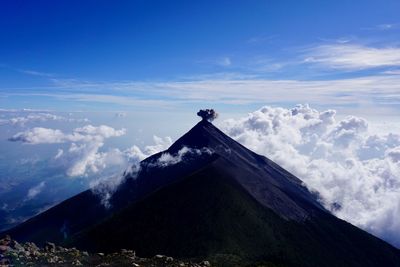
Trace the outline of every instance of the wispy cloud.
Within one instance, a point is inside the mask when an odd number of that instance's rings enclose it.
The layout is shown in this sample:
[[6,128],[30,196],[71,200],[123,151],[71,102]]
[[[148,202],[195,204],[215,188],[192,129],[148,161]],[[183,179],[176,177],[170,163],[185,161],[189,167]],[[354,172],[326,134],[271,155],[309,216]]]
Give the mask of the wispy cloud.
[[41,182],[37,185],[29,189],[28,194],[27,192],[26,200],[30,200],[34,198],[39,194],[40,194],[45,186],[45,182],[43,181]]
[[19,68],[14,67],[7,64],[0,64],[0,68],[4,68],[12,71],[17,72],[28,75],[44,77],[49,78],[57,76],[55,75],[57,74],[45,72],[31,69]]
[[263,44],[274,41],[275,40],[278,38],[278,35],[257,35],[252,37],[247,40],[246,39],[246,43],[254,45],[255,44]]
[[375,25],[371,27],[362,28],[362,29],[367,30],[372,30],[385,31],[397,29],[400,29],[400,23],[385,23],[381,24]]
[[400,75],[400,69],[395,69],[393,70],[388,70],[383,72],[383,74],[394,75]]
[[226,67],[231,65],[232,63],[231,59],[229,58],[231,57],[223,57],[221,58],[220,58],[216,60],[216,64],[222,66]]
[[21,69],[17,69],[17,71],[21,73],[35,76],[46,77],[54,77],[55,75],[51,73],[42,72],[34,70]]
[[355,44],[332,44],[322,45],[309,49],[305,56],[304,62],[322,65],[322,66],[334,69],[354,71],[355,70],[362,70],[380,67],[385,67],[400,66],[400,47],[387,47],[381,48],[371,47]]
[[[31,110],[30,113],[26,114],[26,109],[25,111],[21,111],[21,113],[24,113],[18,116],[12,117],[10,117],[6,119],[0,119],[0,126],[5,124],[12,125],[24,126],[25,124],[34,123],[39,123],[48,121],[52,121],[75,122],[86,122],[90,121],[87,118],[83,119],[68,118],[66,117],[50,113],[39,112],[35,112]],[[7,110],[1,110],[0,108],[0,112],[12,112]],[[15,111],[11,113],[18,113],[18,111]]]
[[[56,98],[60,101],[70,101],[106,103],[134,107],[139,105],[151,107],[155,105],[160,108],[173,107],[190,103],[237,104],[282,103],[312,103],[322,105],[326,104],[333,105],[360,105],[364,104],[373,105],[400,105],[400,75],[383,74],[356,78],[321,80],[294,80],[286,79],[278,80],[253,77],[243,78],[227,77],[223,79],[218,76],[214,78],[210,76],[199,79],[180,81],[152,82],[89,83],[70,84],[70,88],[64,87],[61,93],[40,92],[30,93],[28,90],[21,95],[25,97],[31,95],[45,97]],[[107,88],[108,95],[95,93],[102,88]],[[80,93],[75,92],[78,87]]]

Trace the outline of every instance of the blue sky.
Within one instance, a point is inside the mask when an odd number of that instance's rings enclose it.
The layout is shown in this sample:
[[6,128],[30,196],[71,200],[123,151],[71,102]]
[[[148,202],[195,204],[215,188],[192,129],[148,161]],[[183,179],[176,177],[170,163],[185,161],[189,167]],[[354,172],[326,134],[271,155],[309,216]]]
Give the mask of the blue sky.
[[368,116],[391,116],[399,114],[400,90],[400,36],[399,1],[173,1],[8,1],[0,3],[0,107],[5,108],[29,108],[71,111],[102,111],[107,110],[148,111],[157,108],[161,111],[174,112],[190,111],[203,106],[213,106],[226,113],[249,111],[266,104],[289,106],[299,103],[309,103],[317,107],[323,106]]

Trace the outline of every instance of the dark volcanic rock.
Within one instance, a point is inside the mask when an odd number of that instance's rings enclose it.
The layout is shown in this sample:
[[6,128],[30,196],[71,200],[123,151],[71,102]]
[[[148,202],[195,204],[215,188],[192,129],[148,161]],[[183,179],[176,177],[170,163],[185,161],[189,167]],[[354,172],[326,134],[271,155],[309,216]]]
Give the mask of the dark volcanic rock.
[[185,267],[204,267],[211,266],[208,261],[196,262],[178,260],[164,255],[156,255],[151,258],[143,258],[137,257],[135,251],[131,250],[123,249],[121,251],[107,254],[101,253],[90,253],[73,248],[56,247],[49,243],[45,248],[39,248],[33,243],[29,242],[20,244],[8,236],[0,240],[0,243],[8,245],[1,245],[8,247],[4,250],[0,250],[0,266],[62,266],[66,267],[73,266],[113,266],[117,267],[124,266],[140,266]]

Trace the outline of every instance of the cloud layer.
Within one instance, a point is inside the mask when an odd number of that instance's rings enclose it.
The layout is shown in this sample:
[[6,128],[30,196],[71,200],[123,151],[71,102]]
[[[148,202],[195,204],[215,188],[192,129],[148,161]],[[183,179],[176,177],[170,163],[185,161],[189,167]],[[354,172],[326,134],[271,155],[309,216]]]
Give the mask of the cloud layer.
[[303,180],[309,189],[320,192],[322,204],[338,216],[400,247],[400,135],[391,133],[380,135],[371,134],[368,128],[368,122],[362,118],[350,117],[340,120],[335,119],[335,110],[318,111],[307,106],[299,105],[292,109],[264,107],[241,119],[225,121],[222,126],[223,130],[236,140],[253,150],[270,158]]
[[[24,114],[20,114],[16,116],[5,119],[0,119],[0,125],[11,125],[24,126],[25,124],[32,123],[41,123],[47,121],[52,121],[75,122],[88,122],[89,120],[85,118],[85,119],[68,118],[63,116],[57,115],[51,113],[39,112],[30,112],[32,113]],[[30,110],[28,110],[24,111],[24,110],[20,111],[9,111],[7,112],[18,113],[25,113]],[[1,111],[6,112],[8,111],[2,110],[0,110]]]
[[328,45],[321,45],[311,49],[309,57],[304,61],[308,63],[317,63],[331,68],[347,70],[359,70],[380,67],[400,66],[400,47],[389,47],[383,48],[369,47],[357,44],[330,44]]
[[16,142],[19,141],[29,145],[48,144],[54,144],[69,143],[69,148],[65,151],[59,148],[53,160],[61,161],[67,168],[66,174],[69,176],[83,176],[92,173],[96,173],[111,165],[118,165],[122,164],[121,151],[117,150],[113,150],[106,152],[100,152],[99,150],[104,144],[105,139],[122,136],[126,133],[125,129],[117,130],[111,127],[105,125],[97,126],[87,125],[83,127],[76,128],[70,133],[65,133],[58,129],[35,127],[16,134],[8,140]]

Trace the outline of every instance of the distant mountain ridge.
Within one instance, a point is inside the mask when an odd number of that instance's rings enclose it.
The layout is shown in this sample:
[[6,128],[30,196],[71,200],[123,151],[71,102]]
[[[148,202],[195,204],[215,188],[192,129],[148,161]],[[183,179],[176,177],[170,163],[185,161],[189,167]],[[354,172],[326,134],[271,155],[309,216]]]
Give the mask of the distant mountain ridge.
[[[136,177],[128,175],[110,199],[111,208],[106,209],[95,194],[89,189],[6,232],[16,239],[23,241],[32,241],[43,244],[46,240],[93,251],[115,251],[123,248],[136,250],[139,255],[148,257],[157,254],[165,254],[182,258],[208,258],[213,262],[230,265],[261,264],[279,264],[283,266],[400,266],[400,251],[381,240],[330,214],[304,186],[300,180],[270,160],[249,150],[226,135],[206,120],[202,120],[164,152],[157,153],[141,162],[141,169]],[[201,152],[184,154],[178,161],[164,165],[157,164],[167,154],[176,157],[184,148]]]

